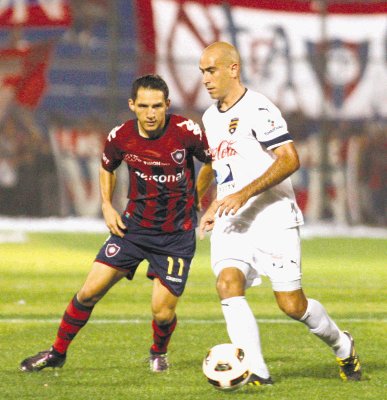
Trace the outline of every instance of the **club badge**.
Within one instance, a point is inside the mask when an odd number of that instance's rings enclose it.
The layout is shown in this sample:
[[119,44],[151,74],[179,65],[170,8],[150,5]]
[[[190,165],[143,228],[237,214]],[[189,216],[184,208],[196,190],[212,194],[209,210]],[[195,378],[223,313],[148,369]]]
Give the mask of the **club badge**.
[[178,149],[171,153],[172,160],[173,159],[177,164],[181,164],[183,163],[185,159],[185,155],[186,153],[185,149]]
[[113,256],[117,255],[121,248],[118,245],[114,244],[108,244],[108,245],[105,250],[105,254],[108,258],[115,257]]
[[229,133],[232,134],[236,131],[238,125],[239,119],[240,118],[232,118],[229,124]]

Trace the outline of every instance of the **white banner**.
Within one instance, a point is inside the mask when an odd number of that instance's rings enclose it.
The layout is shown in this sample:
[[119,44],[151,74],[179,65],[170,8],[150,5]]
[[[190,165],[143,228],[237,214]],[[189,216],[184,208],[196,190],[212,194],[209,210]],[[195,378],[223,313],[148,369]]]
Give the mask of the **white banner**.
[[9,26],[46,27],[65,27],[69,26],[71,22],[71,18],[69,2],[68,0],[0,0],[0,26]]
[[[224,2],[217,1],[149,0],[136,2],[142,6],[137,10],[141,23],[146,21],[154,26],[139,28],[139,33],[147,36],[140,38],[144,49],[155,53],[154,72],[161,74],[170,86],[173,105],[177,107],[194,107],[200,109],[207,107],[211,101],[203,89],[198,65],[201,52],[204,47],[218,39],[236,44],[241,54],[243,63],[242,77],[247,87],[264,93],[284,111],[302,110],[308,117],[319,117],[324,110],[329,116],[343,118],[361,118],[387,114],[387,82],[385,37],[387,25],[385,13],[377,12],[351,14],[350,12],[329,14],[325,20],[315,11],[283,9],[273,2],[275,9],[260,8],[261,2],[253,2],[245,0]],[[321,57],[324,34],[327,41],[326,75],[321,74]],[[149,68],[149,52],[147,62]]]

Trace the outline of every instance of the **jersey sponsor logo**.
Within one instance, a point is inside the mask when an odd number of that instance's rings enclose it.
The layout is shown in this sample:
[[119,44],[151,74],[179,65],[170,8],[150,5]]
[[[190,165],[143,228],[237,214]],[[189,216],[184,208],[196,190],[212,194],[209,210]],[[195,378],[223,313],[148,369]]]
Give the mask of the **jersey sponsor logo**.
[[266,135],[268,135],[279,129],[282,129],[284,125],[274,126],[274,121],[268,120],[268,121],[271,125],[273,128],[266,132],[263,133]]
[[149,175],[144,173],[140,171],[135,171],[136,175],[142,179],[146,181],[154,181],[159,183],[163,183],[178,182],[182,180],[185,175],[185,173],[183,169],[182,171],[177,173],[178,174],[155,174]]
[[215,171],[215,176],[217,184],[220,185],[234,180],[230,165],[226,164],[221,167],[217,167]]
[[105,254],[108,258],[115,257],[113,256],[117,255],[121,248],[117,245],[113,243],[114,244],[108,244],[108,245],[105,250]]
[[211,153],[213,161],[214,160],[219,160],[224,158],[233,156],[237,154],[236,150],[232,147],[235,142],[236,141],[230,141],[225,140],[221,141],[217,148],[211,149]]
[[173,159],[177,164],[181,164],[183,163],[185,159],[185,155],[186,153],[185,149],[178,149],[171,153],[172,160]]
[[164,163],[164,162],[149,160],[151,161],[146,160],[142,160],[143,164],[150,166],[167,166],[171,164],[168,163]]
[[220,166],[218,164],[215,170],[215,177],[217,184],[217,188],[218,194],[228,193],[229,192],[234,190],[235,186],[234,178],[232,172],[231,168],[229,164],[225,164]]
[[145,160],[141,158],[135,154],[131,154],[129,153],[124,155],[124,161],[129,163],[130,162],[136,162],[141,163],[145,165],[152,166],[165,166],[170,165],[169,163],[165,163],[160,161],[154,160]]
[[141,158],[134,154],[125,154],[124,159],[124,161],[129,162],[142,162]]
[[238,125],[239,119],[240,118],[232,118],[229,124],[229,133],[232,134],[236,131]]
[[220,195],[226,195],[234,191],[235,187],[235,182],[233,181],[225,183],[217,186],[217,193]]

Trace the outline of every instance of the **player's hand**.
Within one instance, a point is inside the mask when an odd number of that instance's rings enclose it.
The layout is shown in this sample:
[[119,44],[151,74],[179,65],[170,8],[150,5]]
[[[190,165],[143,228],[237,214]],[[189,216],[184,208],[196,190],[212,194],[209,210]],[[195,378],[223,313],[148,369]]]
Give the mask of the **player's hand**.
[[102,207],[103,217],[104,215],[105,222],[111,233],[120,237],[124,237],[125,233],[126,227],[121,218],[120,214],[109,204],[104,204]]
[[205,238],[205,233],[211,231],[213,228],[215,221],[215,217],[218,207],[218,202],[215,200],[209,207],[202,217],[200,221],[199,228],[199,237],[201,240]]
[[235,215],[240,208],[244,205],[245,205],[249,197],[242,191],[237,192],[229,195],[223,198],[222,200],[218,201],[218,214],[220,218],[223,214],[228,215],[231,213],[231,215]]

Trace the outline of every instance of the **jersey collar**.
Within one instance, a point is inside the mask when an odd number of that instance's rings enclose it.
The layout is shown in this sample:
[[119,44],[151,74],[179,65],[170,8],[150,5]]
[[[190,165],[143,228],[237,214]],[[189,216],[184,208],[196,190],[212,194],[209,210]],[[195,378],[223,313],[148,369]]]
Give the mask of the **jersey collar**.
[[243,99],[243,98],[246,94],[248,90],[246,87],[244,92],[238,100],[226,110],[221,110],[220,108],[220,104],[218,100],[217,104],[217,108],[220,113],[225,113],[227,112]]

